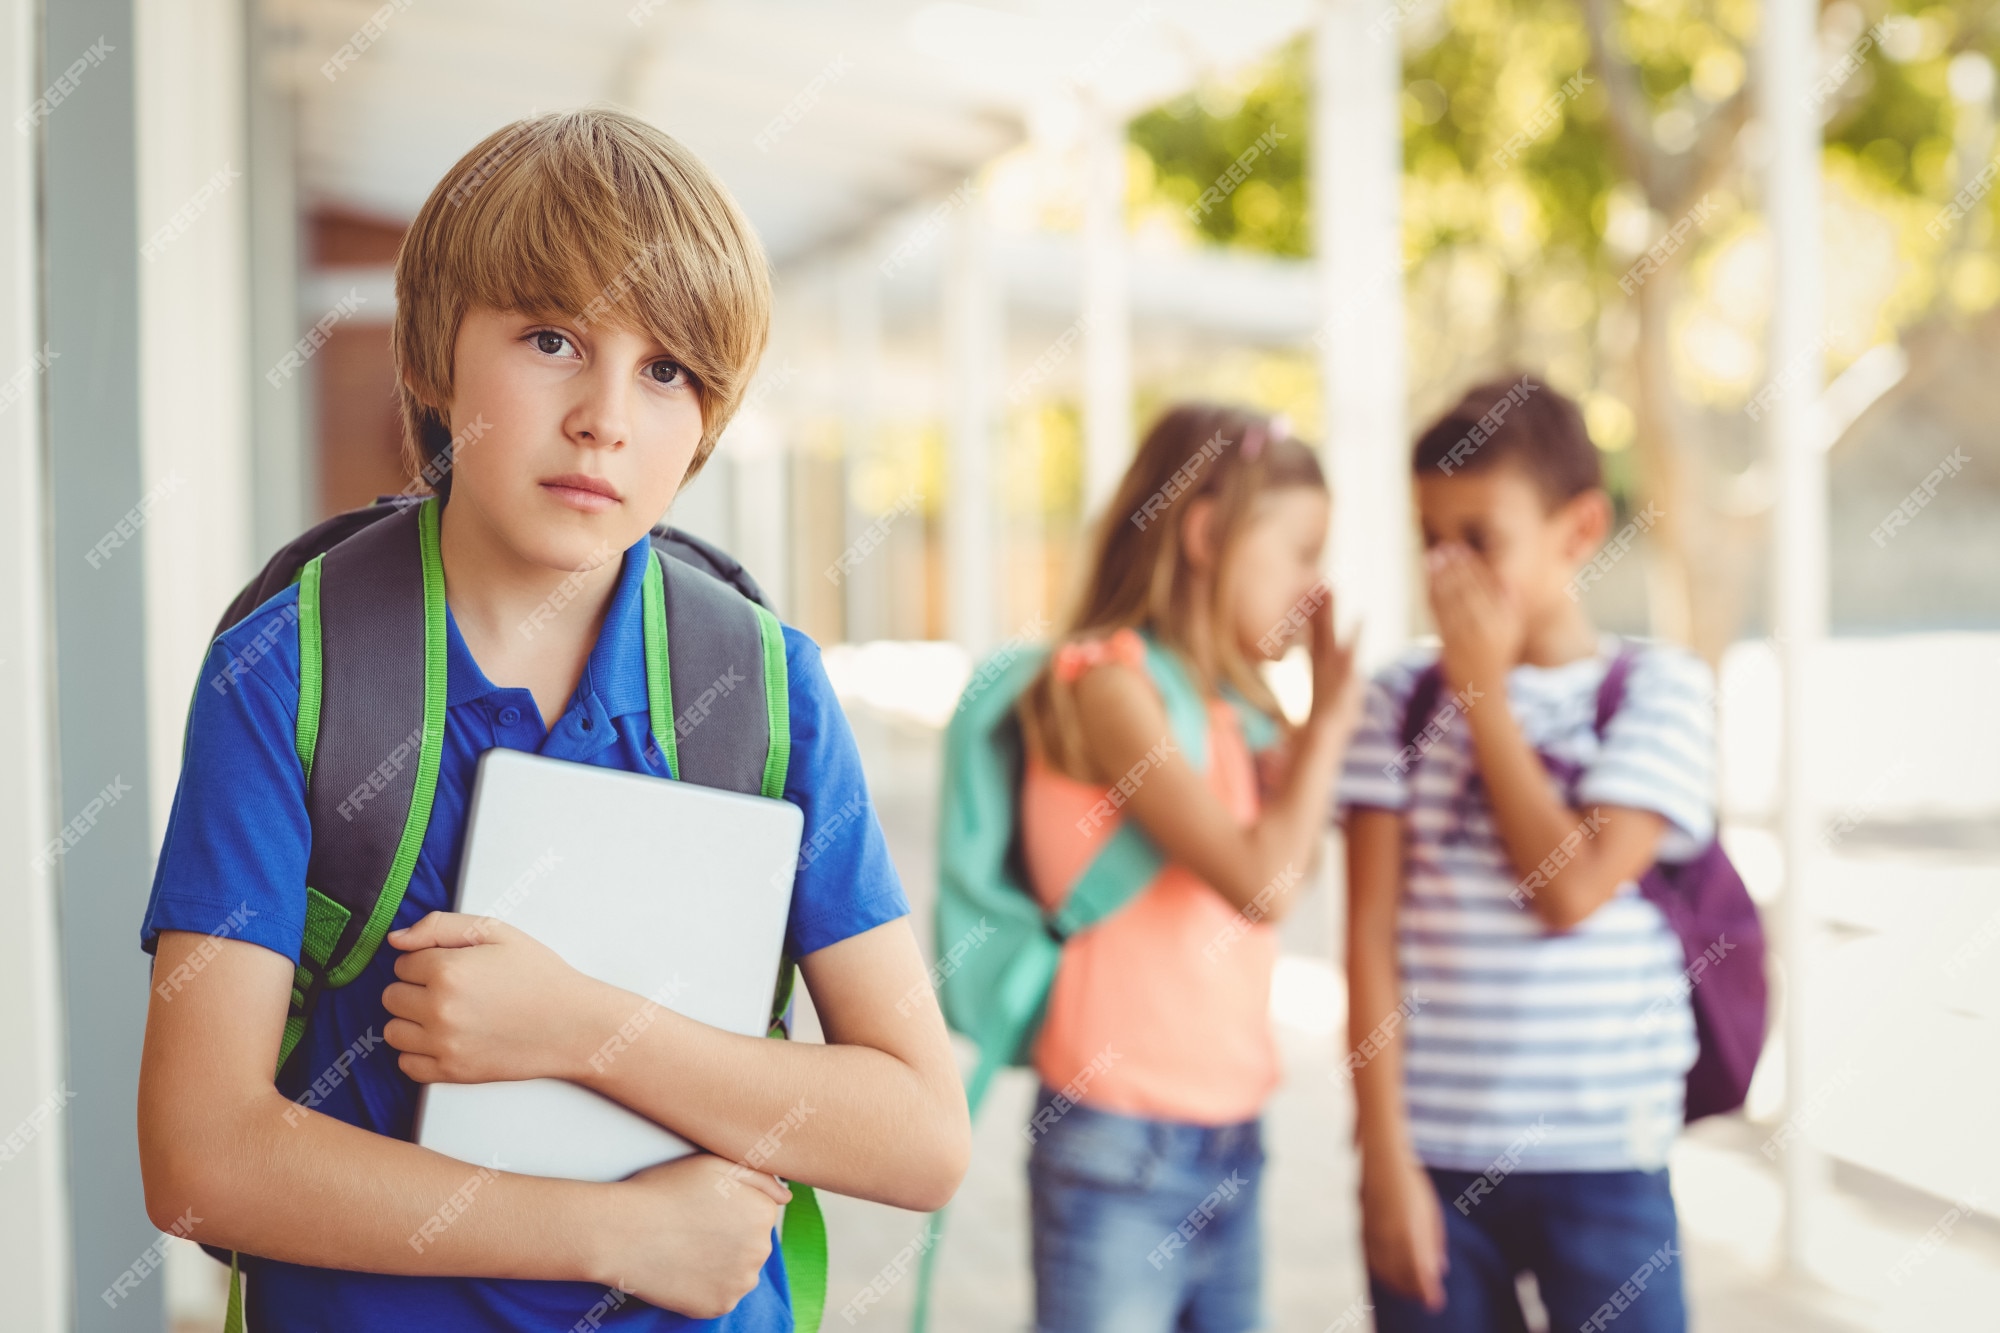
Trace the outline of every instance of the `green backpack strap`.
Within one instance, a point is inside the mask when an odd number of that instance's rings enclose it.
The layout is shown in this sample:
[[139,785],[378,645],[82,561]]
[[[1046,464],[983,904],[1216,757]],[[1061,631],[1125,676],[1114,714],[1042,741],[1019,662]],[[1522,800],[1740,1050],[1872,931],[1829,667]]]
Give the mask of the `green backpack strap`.
[[[312,832],[304,932],[276,1069],[281,1072],[303,1036],[307,1016],[320,990],[349,984],[371,962],[401,904],[428,826],[442,753],[446,697],[446,612],[437,501],[433,498],[370,524],[302,565],[297,578],[301,689],[294,742],[306,782],[306,805]],[[245,1333],[241,1257],[232,1252],[224,1333]]]
[[[1158,876],[1166,858],[1134,820],[1125,819],[1091,861],[1056,912],[1048,916],[1044,933],[1024,938],[993,986],[980,1031],[973,1034],[979,1056],[965,1087],[969,1114],[975,1116],[999,1070],[1025,1061],[1042,1018],[1067,939],[1115,914]],[[1184,662],[1149,630],[1143,630],[1147,672],[1160,694],[1174,744],[1198,772],[1206,772],[1208,758],[1208,708]],[[942,1209],[932,1215],[931,1242],[920,1261],[912,1328],[917,1333],[927,1329],[935,1263],[947,1217]]]
[[295,743],[306,780],[306,807],[312,831],[304,938],[279,1060],[281,1069],[299,1042],[312,1001],[320,987],[342,987],[372,961],[402,901],[429,823],[443,743],[446,695],[446,611],[437,501],[432,499],[377,522],[306,563],[298,580],[300,695]]
[[[770,610],[703,572],[660,553],[644,575],[644,620],[651,727],[673,776],[781,801],[789,766],[790,740],[788,667],[780,622]],[[796,1328],[806,1333],[819,1329],[824,1308],[829,1254],[824,1219],[813,1187],[791,1181],[792,1199],[784,1211],[780,1239]],[[793,959],[781,959],[768,1036],[788,1039],[785,1019],[797,970]]]

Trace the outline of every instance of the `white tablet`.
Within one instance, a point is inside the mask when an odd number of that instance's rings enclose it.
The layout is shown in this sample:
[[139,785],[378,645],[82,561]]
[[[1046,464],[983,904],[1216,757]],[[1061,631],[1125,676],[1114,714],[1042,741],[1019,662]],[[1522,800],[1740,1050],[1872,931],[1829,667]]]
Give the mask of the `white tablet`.
[[[760,1036],[768,1029],[802,831],[802,811],[787,802],[495,748],[479,761],[455,910],[502,919],[546,944],[579,971],[634,993],[634,1024],[649,1023],[646,1000],[729,1032]],[[685,1140],[607,1098],[564,1080],[542,1079],[488,1084],[432,1084],[422,1088],[417,1115],[417,1143],[464,1161],[534,1175],[609,1182],[695,1150]],[[596,1058],[619,1059],[622,1038],[609,1034]]]

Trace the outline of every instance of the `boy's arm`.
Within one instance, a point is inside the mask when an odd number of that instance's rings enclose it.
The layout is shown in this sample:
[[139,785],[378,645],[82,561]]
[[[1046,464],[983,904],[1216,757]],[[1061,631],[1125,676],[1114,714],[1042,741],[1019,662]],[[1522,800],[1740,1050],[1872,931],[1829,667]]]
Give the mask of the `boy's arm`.
[[1574,928],[1655,861],[1666,820],[1649,810],[1606,805],[1579,812],[1557,796],[1545,766],[1518,726],[1507,697],[1507,673],[1517,658],[1522,634],[1522,620],[1478,558],[1461,549],[1442,545],[1427,556],[1431,602],[1442,640],[1441,667],[1451,688],[1471,691],[1463,716],[1471,731],[1475,760],[1483,777],[1500,839],[1519,878],[1516,903],[1529,907],[1552,930]]
[[1402,886],[1403,816],[1392,811],[1357,807],[1349,815],[1347,826],[1349,924],[1347,943],[1350,1051],[1345,1066],[1353,1072],[1363,1182],[1364,1242],[1370,1269],[1393,1286],[1436,1310],[1443,1305],[1442,1276],[1445,1255],[1442,1214],[1412,1144],[1403,1092],[1403,1025],[1406,1018],[1396,954],[1396,918]]
[[1504,685],[1493,692],[1497,706],[1473,707],[1466,715],[1498,832],[1519,880],[1516,897],[1554,931],[1571,930],[1654,863],[1666,822],[1657,812],[1628,807],[1596,806],[1579,812],[1558,797],[1543,762],[1526,739],[1506,703]]
[[158,1226],[203,1242],[294,1263],[380,1273],[581,1280],[622,1285],[655,1304],[697,1315],[722,1313],[756,1283],[776,1215],[777,1196],[753,1189],[719,1200],[711,1187],[731,1166],[711,1158],[688,1158],[628,1182],[606,1185],[536,1178],[475,1166],[305,1110],[280,1094],[272,1083],[294,970],[289,959],[257,944],[165,930],[156,946],[162,965],[203,952],[207,963],[170,997],[152,993],[140,1075],[138,1132],[148,1214]]
[[433,913],[389,941],[406,952],[384,1000],[396,1017],[386,1031],[406,1073],[420,1081],[480,1082],[538,1076],[560,1077],[590,1087],[712,1151],[759,1171],[911,1210],[932,1211],[947,1203],[966,1170],[970,1148],[969,1120],[957,1065],[907,916],[897,918],[806,955],[799,963],[826,1036],[826,1044],[770,1040],[725,1032],[573,971],[553,953],[514,927],[459,914]]
[[1403,817],[1390,811],[1356,807],[1348,817],[1347,838],[1349,918],[1347,964],[1350,991],[1348,1068],[1354,1073],[1358,1132],[1366,1164],[1414,1159],[1402,1091],[1402,995],[1396,952],[1396,918],[1401,889]]

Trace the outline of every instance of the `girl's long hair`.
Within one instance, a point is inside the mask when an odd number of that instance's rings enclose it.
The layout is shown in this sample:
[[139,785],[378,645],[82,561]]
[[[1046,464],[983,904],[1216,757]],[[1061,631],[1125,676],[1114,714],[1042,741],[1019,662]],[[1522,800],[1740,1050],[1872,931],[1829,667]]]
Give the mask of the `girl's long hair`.
[[[1292,437],[1269,416],[1245,408],[1187,402],[1168,409],[1148,432],[1099,524],[1085,583],[1055,642],[1102,638],[1124,627],[1148,628],[1161,643],[1178,651],[1192,672],[1203,659],[1192,640],[1198,621],[1183,531],[1189,507],[1197,500],[1214,501],[1210,532],[1214,559],[1203,618],[1220,679],[1197,680],[1206,693],[1227,682],[1251,704],[1283,724],[1283,716],[1267,685],[1228,631],[1219,600],[1220,572],[1244,531],[1256,500],[1267,491],[1290,486],[1328,486],[1314,449]],[[1071,777],[1091,781],[1071,689],[1059,685],[1046,665],[1020,697],[1020,717],[1029,750]]]

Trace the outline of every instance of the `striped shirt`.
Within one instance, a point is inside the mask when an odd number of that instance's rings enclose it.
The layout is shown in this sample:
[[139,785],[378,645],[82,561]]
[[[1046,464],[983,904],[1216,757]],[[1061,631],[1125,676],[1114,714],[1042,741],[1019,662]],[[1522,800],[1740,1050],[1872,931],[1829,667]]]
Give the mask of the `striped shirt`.
[[[1398,957],[1405,996],[1405,1095],[1416,1152],[1431,1167],[1485,1172],[1499,1160],[1512,1169],[1555,1171],[1654,1169],[1662,1166],[1682,1121],[1684,1078],[1697,1053],[1681,944],[1658,910],[1629,881],[1575,929],[1559,935],[1546,931],[1520,887],[1538,882],[1515,871],[1497,832],[1465,720],[1442,689],[1437,723],[1410,753],[1402,744],[1403,717],[1419,676],[1438,654],[1430,647],[1415,650],[1383,671],[1372,684],[1340,785],[1340,806],[1388,809],[1406,815],[1405,876],[1398,916]],[[1607,635],[1596,656],[1552,667],[1517,666],[1508,674],[1506,699],[1468,696],[1463,708],[1509,706],[1530,745],[1581,772],[1573,799],[1589,836],[1594,807],[1630,807],[1659,813],[1668,823],[1658,853],[1666,862],[1690,858],[1714,836],[1713,682],[1705,663],[1681,650],[1650,643],[1641,646],[1627,678],[1622,704],[1599,741],[1594,725],[1597,692],[1619,642]]]

